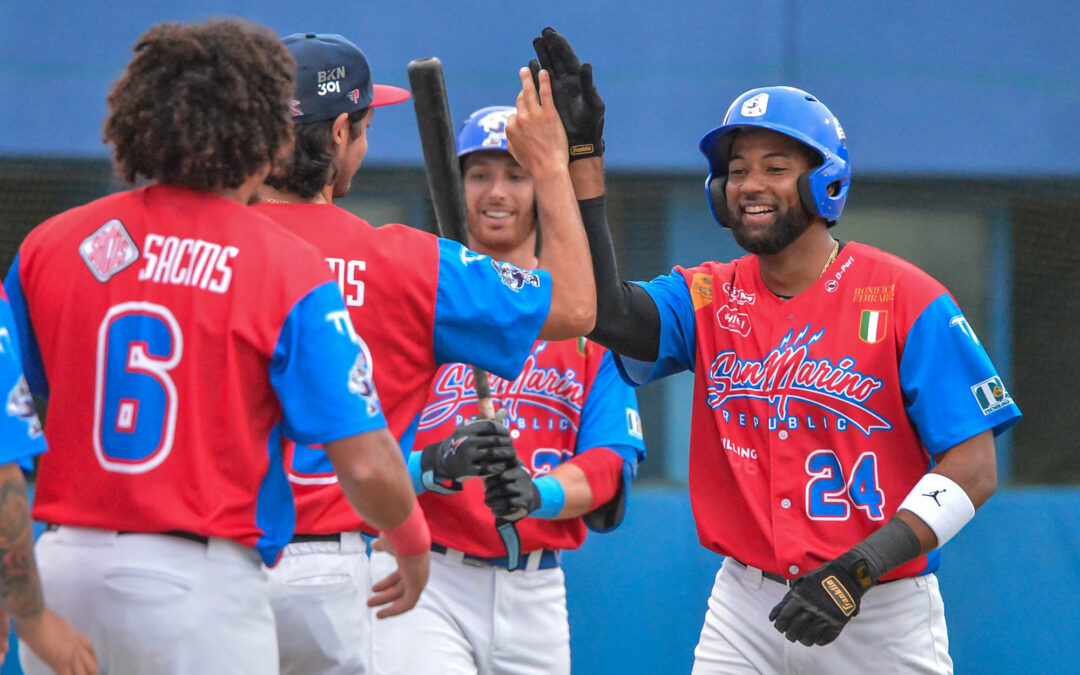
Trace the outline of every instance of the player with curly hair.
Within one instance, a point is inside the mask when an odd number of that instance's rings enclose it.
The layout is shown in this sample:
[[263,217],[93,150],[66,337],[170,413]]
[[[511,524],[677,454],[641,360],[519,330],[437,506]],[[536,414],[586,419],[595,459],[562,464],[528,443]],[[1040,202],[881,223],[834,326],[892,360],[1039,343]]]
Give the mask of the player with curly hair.
[[[49,524],[37,547],[46,600],[92,640],[104,673],[278,672],[276,634],[263,563],[273,565],[293,533],[294,508],[281,454],[281,435],[324,446],[351,507],[386,533],[399,555],[399,572],[385,598],[392,613],[412,607],[427,579],[429,537],[398,447],[386,428],[362,339],[353,330],[338,288],[315,249],[247,206],[274,162],[291,150],[290,100],[296,63],[274,33],[261,26],[237,20],[214,20],[196,25],[156,25],[137,41],[134,59],[110,93],[105,139],[114,145],[117,170],[128,181],[145,176],[152,184],[103,198],[53,217],[28,235],[5,282],[24,347],[23,362],[30,391],[49,400],[48,445],[40,464],[34,517]],[[45,672],[45,664],[24,653],[27,673]]]

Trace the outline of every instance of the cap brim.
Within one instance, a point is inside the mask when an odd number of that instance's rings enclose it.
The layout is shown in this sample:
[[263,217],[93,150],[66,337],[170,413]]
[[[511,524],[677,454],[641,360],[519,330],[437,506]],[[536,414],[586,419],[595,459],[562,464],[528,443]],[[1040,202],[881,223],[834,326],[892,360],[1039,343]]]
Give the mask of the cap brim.
[[410,91],[399,87],[389,85],[373,84],[373,100],[369,105],[373,107],[395,104],[408,100],[410,97]]

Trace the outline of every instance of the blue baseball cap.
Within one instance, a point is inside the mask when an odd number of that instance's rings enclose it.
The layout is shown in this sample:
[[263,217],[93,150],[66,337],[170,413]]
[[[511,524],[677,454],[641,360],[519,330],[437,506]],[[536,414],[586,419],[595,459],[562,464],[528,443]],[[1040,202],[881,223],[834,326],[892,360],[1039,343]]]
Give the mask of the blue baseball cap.
[[364,54],[357,46],[342,36],[335,34],[295,33],[284,38],[283,42],[292,54],[298,65],[295,95],[289,104],[295,122],[305,124],[334,119],[342,113],[349,113],[369,107],[400,103],[408,99],[411,94],[403,88],[387,85],[373,84],[370,67]]

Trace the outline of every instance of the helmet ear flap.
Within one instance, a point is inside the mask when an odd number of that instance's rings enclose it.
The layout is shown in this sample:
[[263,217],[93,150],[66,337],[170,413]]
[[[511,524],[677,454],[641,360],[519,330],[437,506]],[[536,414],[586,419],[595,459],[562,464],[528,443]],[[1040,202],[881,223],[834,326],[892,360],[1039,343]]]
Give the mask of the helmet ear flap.
[[728,212],[726,198],[726,185],[727,175],[712,178],[709,182],[708,191],[715,219],[724,227],[730,227],[724,222]]
[[812,170],[803,173],[799,178],[797,182],[798,192],[803,205],[810,214],[815,217],[819,217],[820,213],[809,181]]

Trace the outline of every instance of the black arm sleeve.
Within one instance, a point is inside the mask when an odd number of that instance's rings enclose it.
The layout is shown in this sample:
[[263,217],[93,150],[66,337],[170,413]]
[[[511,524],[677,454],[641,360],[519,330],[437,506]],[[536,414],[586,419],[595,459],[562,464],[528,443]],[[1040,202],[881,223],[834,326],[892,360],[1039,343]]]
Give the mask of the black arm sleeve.
[[661,329],[659,312],[655,303],[646,291],[638,285],[627,282],[620,282],[610,233],[606,219],[606,203],[604,195],[578,202],[590,248],[597,294],[597,312],[595,328],[587,337],[615,352],[637,360],[649,362],[657,360]]

